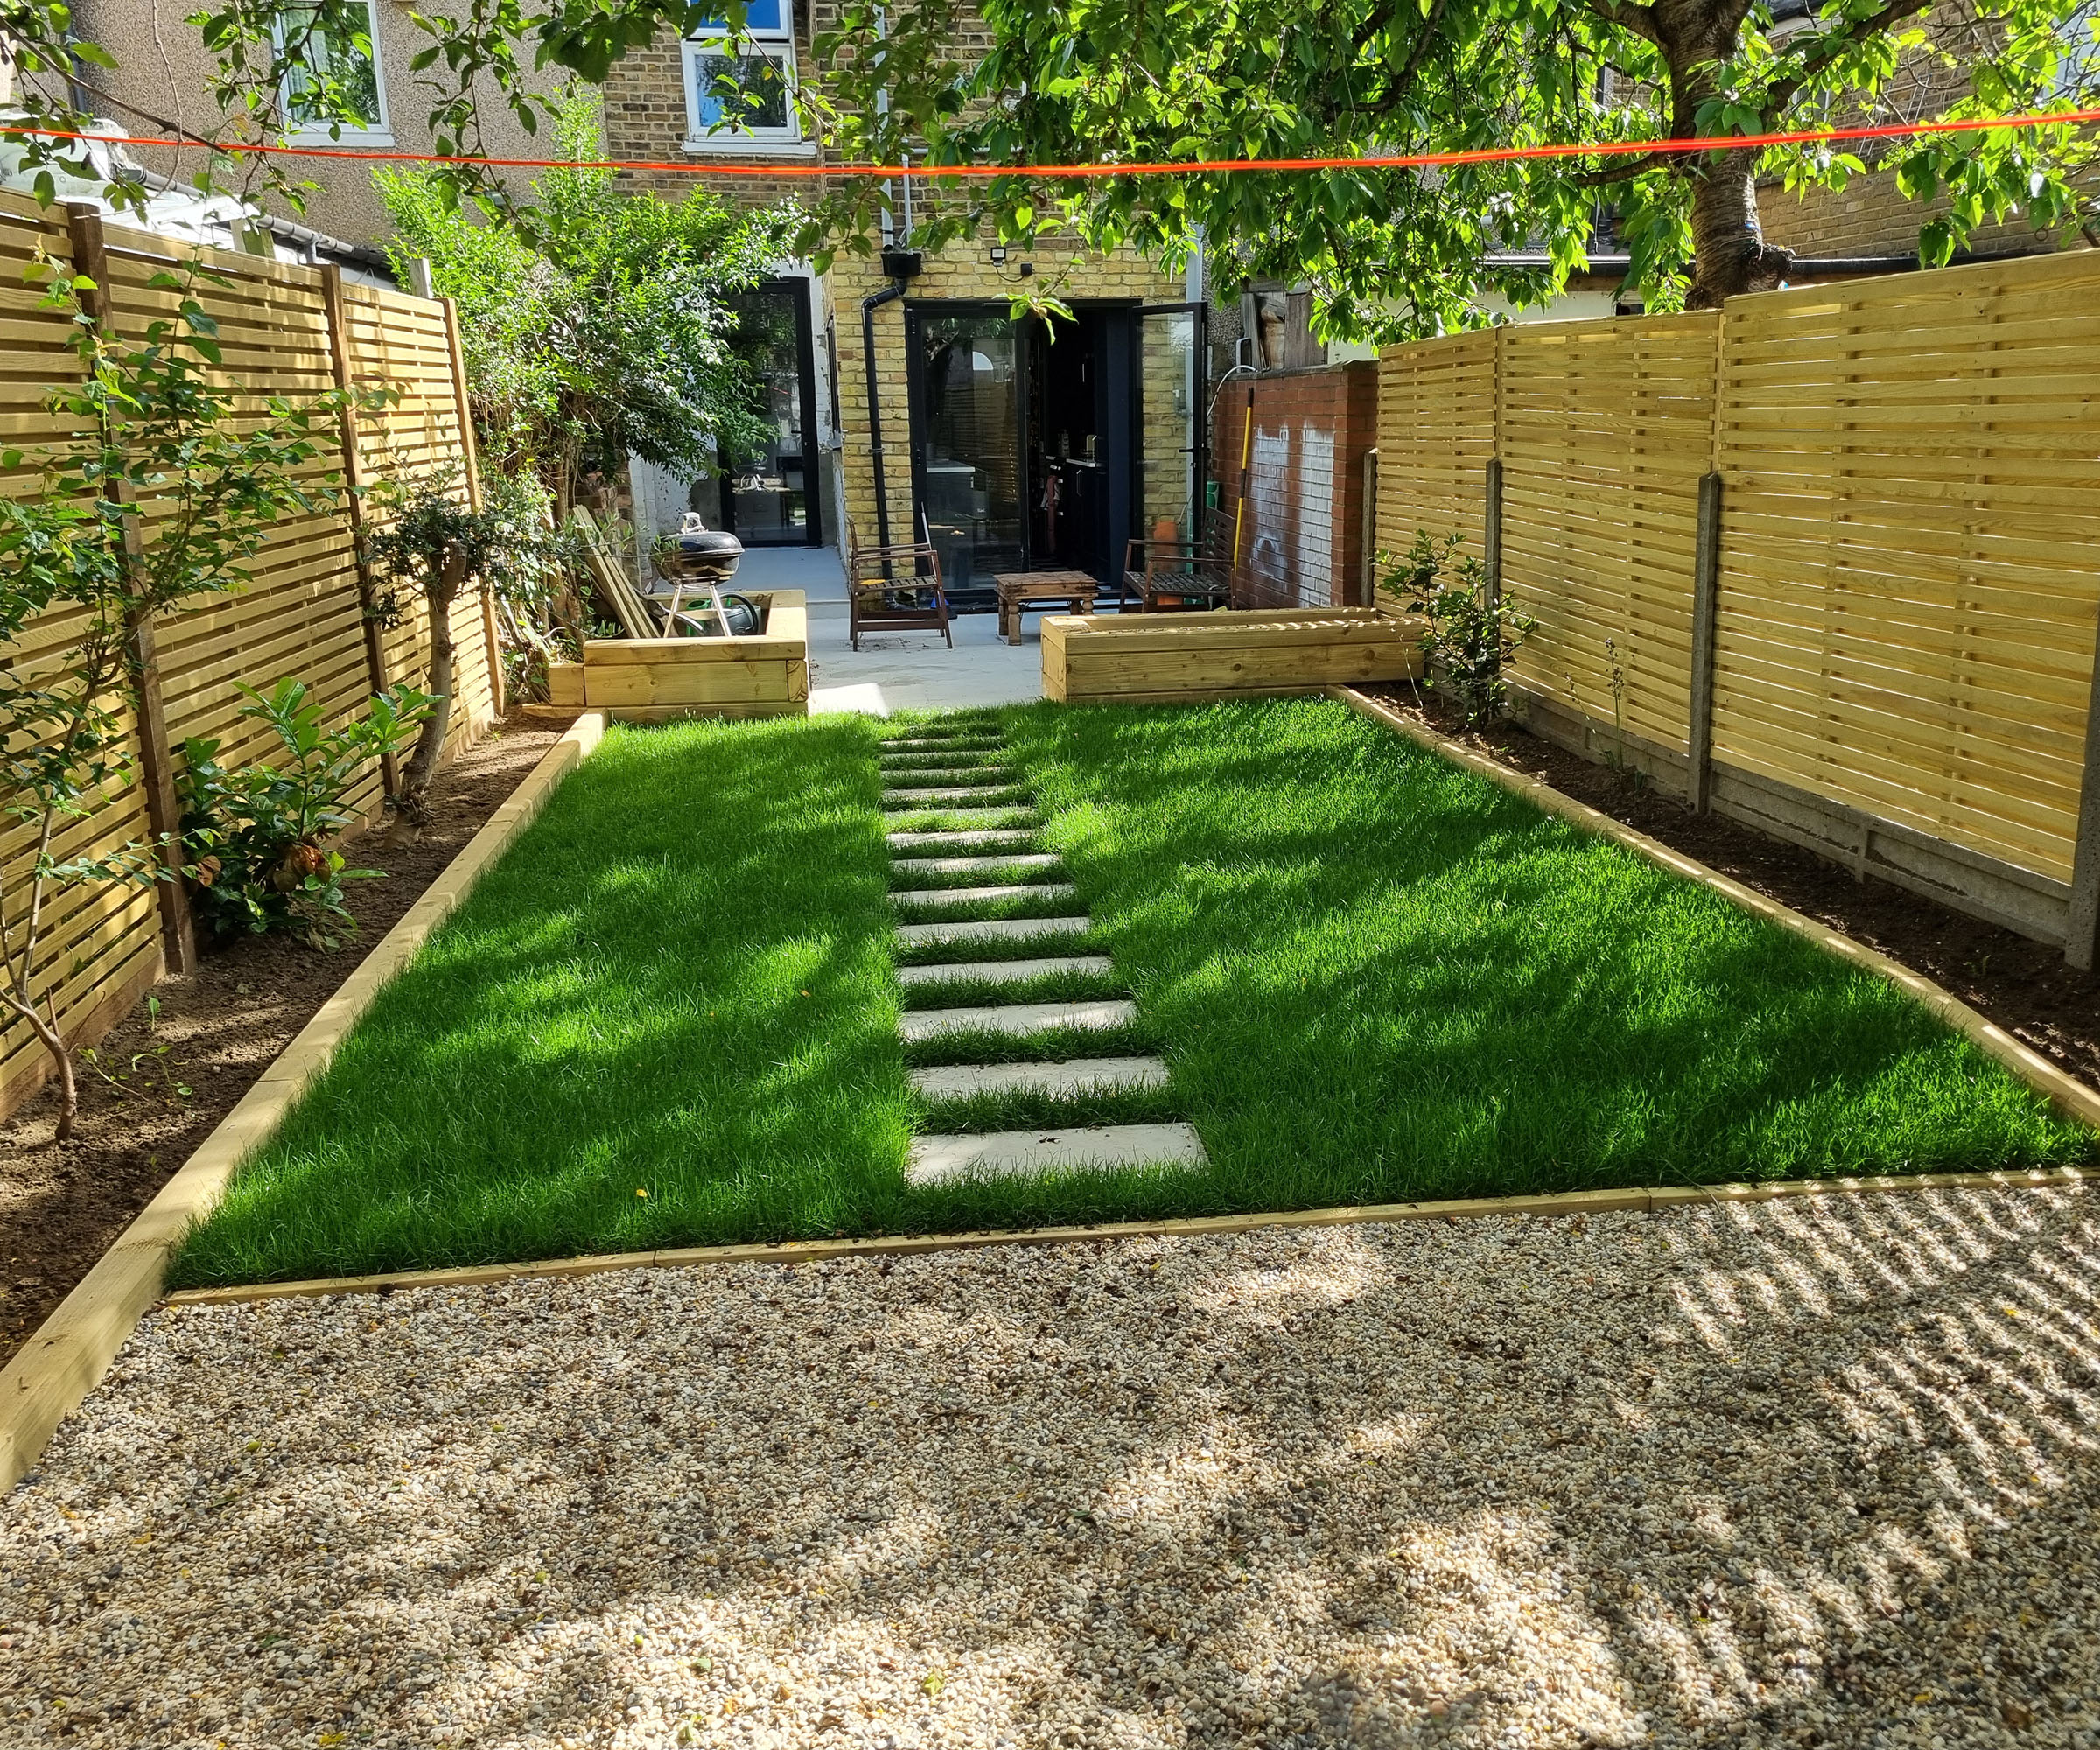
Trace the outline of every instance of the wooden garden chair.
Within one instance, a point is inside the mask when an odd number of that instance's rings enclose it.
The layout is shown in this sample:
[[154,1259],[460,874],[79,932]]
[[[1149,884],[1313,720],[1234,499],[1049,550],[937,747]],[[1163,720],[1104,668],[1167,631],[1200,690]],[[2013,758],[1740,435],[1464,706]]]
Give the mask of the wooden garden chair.
[[1229,603],[1229,582],[1223,570],[1210,564],[1201,542],[1193,540],[1135,537],[1129,540],[1120,607],[1135,597],[1138,612],[1197,611],[1224,607]]
[[950,615],[936,549],[924,542],[861,546],[850,521],[848,526],[848,584],[850,648],[858,651],[863,632],[901,630],[940,632],[951,649],[954,643]]

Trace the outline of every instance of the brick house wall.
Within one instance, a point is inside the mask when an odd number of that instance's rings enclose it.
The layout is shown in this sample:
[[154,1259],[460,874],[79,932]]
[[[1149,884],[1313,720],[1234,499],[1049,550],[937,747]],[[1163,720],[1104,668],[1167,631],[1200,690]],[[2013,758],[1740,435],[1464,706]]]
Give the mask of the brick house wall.
[[1355,361],[1318,369],[1234,378],[1218,392],[1212,442],[1212,472],[1219,488],[1213,549],[1228,570],[1236,607],[1368,605],[1373,584],[1365,563],[1366,463],[1377,441],[1377,366],[1372,361]]
[[[1851,148],[1869,166],[1841,192],[1810,189],[1789,195],[1776,178],[1760,186],[1759,212],[1768,241],[1806,257],[1914,256],[1922,228],[1950,210],[1945,198],[1908,200],[1896,189],[1894,171],[1880,167],[1899,146],[1865,141]],[[1899,116],[1919,116],[1936,113],[1964,94],[1970,66],[1984,36],[1994,27],[1965,0],[1941,0],[1926,16],[1927,44],[1907,52],[1886,91],[1887,108]],[[2039,232],[2021,214],[1976,227],[1964,248],[1977,256],[2024,256],[2086,244],[2076,228]],[[2096,196],[2100,196],[2100,167],[2086,179]]]
[[[677,37],[666,32],[617,64],[605,88],[606,137],[612,157],[695,165],[695,175],[662,172],[623,172],[621,186],[676,200],[699,185],[733,202],[759,206],[785,200],[813,201],[825,184],[807,176],[707,175],[710,162],[758,165],[776,161],[758,151],[731,156],[690,152],[682,50]],[[864,543],[876,536],[875,473],[860,303],[888,285],[877,257],[841,252],[816,285],[816,348],[819,407],[828,410],[825,542],[844,547],[848,520]],[[962,242],[924,258],[921,273],[907,284],[906,299],[1002,301],[1021,289],[1020,262],[1032,263],[1035,284],[1068,303],[1109,300],[1155,304],[1184,302],[1186,280],[1129,251],[1105,257],[1082,252],[1070,239],[1051,239],[1029,252],[1012,250],[1003,265],[992,262],[988,242]],[[911,431],[904,306],[893,299],[874,313],[874,358],[883,445],[882,467],[893,539],[903,539],[912,526]],[[836,21],[835,0],[796,5],[794,35],[800,74],[807,79],[813,66],[812,36]],[[949,196],[921,180],[913,189],[916,211]],[[1174,402],[1164,382],[1147,385],[1146,414]],[[963,31],[962,45],[990,48],[982,26]]]

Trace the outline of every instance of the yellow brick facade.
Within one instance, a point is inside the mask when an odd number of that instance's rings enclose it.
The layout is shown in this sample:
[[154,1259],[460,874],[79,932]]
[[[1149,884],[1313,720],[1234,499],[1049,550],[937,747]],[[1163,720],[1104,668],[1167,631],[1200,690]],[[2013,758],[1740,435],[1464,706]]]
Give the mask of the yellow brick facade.
[[[696,167],[691,175],[676,170],[622,173],[623,186],[676,200],[697,185],[733,201],[754,206],[817,198],[824,182],[805,175],[708,175],[708,158],[685,150],[688,128],[681,45],[667,32],[619,63],[605,88],[606,138],[613,158]],[[874,542],[877,522],[861,302],[888,285],[878,256],[841,254],[819,284],[815,334],[819,404],[828,410],[838,447],[827,454],[825,543],[844,546],[848,518],[863,542]],[[1012,299],[1028,284],[1018,271],[1024,261],[1033,265],[1032,284],[1066,302],[1180,303],[1186,299],[1186,277],[1127,251],[1104,256],[1084,253],[1068,238],[1046,240],[1032,250],[1013,249],[1003,265],[991,262],[988,241],[965,242],[923,257],[922,271],[907,284],[906,298],[996,302]],[[892,538],[904,539],[914,522],[905,311],[894,299],[875,312],[874,349]],[[1186,416],[1186,385],[1179,397],[1156,346],[1143,354],[1159,382],[1146,385],[1147,423],[1164,440]],[[807,79],[812,67],[811,32],[827,28],[836,10],[830,0],[797,6],[794,32],[800,74]],[[754,154],[721,161],[755,165],[809,163],[809,159]],[[920,180],[913,189],[920,217],[941,194]]]

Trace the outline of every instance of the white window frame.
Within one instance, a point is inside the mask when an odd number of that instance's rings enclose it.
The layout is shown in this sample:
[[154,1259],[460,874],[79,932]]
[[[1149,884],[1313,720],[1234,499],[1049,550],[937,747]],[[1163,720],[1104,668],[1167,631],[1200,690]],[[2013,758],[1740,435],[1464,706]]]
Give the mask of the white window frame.
[[[285,143],[301,144],[352,144],[372,146],[391,146],[396,143],[391,125],[382,44],[379,0],[361,0],[367,17],[377,114],[366,127],[357,127],[346,121],[298,121],[292,118],[294,97],[289,72],[281,98],[288,124],[284,136]],[[280,20],[279,42],[282,46],[284,24]]]
[[[794,94],[797,89],[794,0],[779,0],[780,27],[759,30],[749,25],[732,39],[725,32],[709,32],[683,38],[680,49],[687,118],[687,136],[682,144],[688,153],[815,158],[817,143],[803,138]],[[711,130],[700,121],[704,88],[699,63],[704,56],[727,52],[741,56],[761,55],[777,63],[788,96],[785,123],[779,126],[719,125]]]

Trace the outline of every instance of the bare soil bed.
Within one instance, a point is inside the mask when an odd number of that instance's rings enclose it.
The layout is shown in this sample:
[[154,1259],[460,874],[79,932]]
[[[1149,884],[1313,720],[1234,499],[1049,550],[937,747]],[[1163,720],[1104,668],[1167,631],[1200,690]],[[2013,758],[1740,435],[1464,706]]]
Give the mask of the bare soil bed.
[[384,934],[403,914],[558,738],[562,726],[516,721],[465,752],[434,781],[427,822],[419,830],[398,822],[354,836],[346,847],[353,864],[384,869],[387,878],[351,883],[347,903],[360,928],[357,942],[330,954],[276,936],[205,944],[197,973],[169,978],[156,988],[157,1016],[144,1004],[81,1059],[80,1126],[70,1145],[53,1142],[57,1100],[49,1086],[0,1125],[0,1365],[5,1363]]
[[1480,733],[1464,732],[1458,713],[1435,696],[1403,686],[1363,690],[1518,770],[1927,975],[2064,1070],[2090,1085],[2100,1086],[2100,976],[2066,967],[2061,949],[1963,914],[1872,878],[1863,878],[1812,853],[1717,816],[1696,816],[1677,801],[1511,724]]

